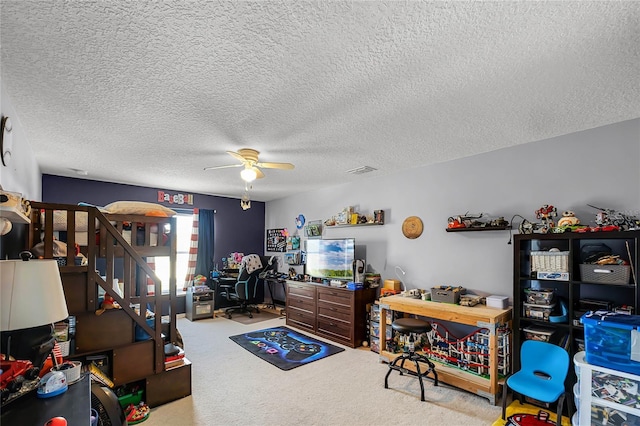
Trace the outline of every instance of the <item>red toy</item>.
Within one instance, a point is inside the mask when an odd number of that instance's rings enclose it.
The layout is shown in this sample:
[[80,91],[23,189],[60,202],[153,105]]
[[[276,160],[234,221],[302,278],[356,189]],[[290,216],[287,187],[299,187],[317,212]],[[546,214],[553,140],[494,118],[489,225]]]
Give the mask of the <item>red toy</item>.
[[26,380],[33,380],[38,377],[39,369],[33,366],[32,362],[27,360],[15,360],[11,361],[7,360],[2,360],[0,363],[0,368],[2,372],[0,379],[0,389],[2,402],[6,401],[10,396],[12,394],[19,391]]

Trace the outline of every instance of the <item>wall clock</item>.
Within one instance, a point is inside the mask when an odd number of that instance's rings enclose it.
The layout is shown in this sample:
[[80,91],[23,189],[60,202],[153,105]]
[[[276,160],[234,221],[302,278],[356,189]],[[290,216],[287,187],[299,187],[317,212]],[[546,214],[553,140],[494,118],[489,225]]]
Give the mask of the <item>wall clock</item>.
[[423,224],[420,218],[416,216],[410,216],[405,219],[402,225],[402,231],[405,237],[412,239],[418,238],[422,234],[423,228]]

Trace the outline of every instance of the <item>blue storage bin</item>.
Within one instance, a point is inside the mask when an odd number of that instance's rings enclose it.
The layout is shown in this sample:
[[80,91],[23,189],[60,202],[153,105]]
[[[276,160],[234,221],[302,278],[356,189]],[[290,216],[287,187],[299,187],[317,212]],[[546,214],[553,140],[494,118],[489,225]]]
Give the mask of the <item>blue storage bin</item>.
[[[151,336],[139,326],[136,323],[135,330],[135,341],[142,341],[151,339]],[[154,328],[154,318],[150,318],[146,320],[147,324],[148,325],[152,328]]]
[[605,311],[598,311],[594,312],[588,312],[581,317],[580,321],[584,325],[586,361],[590,364],[638,375],[640,375],[640,316],[622,314]]

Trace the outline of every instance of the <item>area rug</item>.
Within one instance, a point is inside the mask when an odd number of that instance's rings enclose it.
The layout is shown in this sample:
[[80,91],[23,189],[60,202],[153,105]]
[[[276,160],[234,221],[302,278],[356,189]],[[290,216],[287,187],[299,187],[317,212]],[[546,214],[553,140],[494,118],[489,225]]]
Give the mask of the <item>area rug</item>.
[[[273,313],[261,310],[260,313],[253,313],[252,319],[245,313],[232,313],[231,320],[244,324],[252,324],[281,317],[282,316]],[[220,317],[225,317],[223,312],[217,315]]]
[[316,361],[343,351],[344,349],[318,340],[283,326],[255,331],[229,337],[245,349],[262,359],[285,371]]
[[[511,403],[507,408],[506,413],[506,421],[499,418],[491,425],[493,426],[550,426],[556,424],[556,417],[555,413],[527,403],[521,404],[516,400]],[[571,423],[567,417],[563,415],[562,420],[562,426],[571,426]]]

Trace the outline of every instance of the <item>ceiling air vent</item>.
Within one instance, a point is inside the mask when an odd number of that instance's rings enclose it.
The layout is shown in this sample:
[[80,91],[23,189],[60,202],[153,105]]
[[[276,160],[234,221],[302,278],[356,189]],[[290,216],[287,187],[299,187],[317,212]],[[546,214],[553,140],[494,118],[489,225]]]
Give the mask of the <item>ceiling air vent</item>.
[[357,175],[359,175],[371,172],[376,170],[378,169],[368,166],[360,166],[362,167],[355,168],[347,171],[346,173]]

